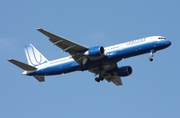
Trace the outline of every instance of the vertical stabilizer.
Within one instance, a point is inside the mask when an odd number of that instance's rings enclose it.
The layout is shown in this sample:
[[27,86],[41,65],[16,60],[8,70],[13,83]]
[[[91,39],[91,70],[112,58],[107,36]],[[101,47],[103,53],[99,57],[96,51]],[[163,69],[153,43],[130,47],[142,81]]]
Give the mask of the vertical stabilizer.
[[38,66],[47,62],[49,61],[31,44],[28,45],[26,45],[25,48],[25,52],[27,59],[29,65],[34,66]]

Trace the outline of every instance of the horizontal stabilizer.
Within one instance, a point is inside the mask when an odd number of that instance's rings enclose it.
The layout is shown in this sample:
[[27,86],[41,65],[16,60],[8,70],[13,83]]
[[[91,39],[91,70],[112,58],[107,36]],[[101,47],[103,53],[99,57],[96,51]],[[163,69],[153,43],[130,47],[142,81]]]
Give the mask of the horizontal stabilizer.
[[8,61],[19,67],[24,70],[29,71],[35,70],[38,69],[34,67],[19,61],[13,59],[9,59]]
[[43,76],[33,76],[40,82],[44,82],[45,81],[45,77]]

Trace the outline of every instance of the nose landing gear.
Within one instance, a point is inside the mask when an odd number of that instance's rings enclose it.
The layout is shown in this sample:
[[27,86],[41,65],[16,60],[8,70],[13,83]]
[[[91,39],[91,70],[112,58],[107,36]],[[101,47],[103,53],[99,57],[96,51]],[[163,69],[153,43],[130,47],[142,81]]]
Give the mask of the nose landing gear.
[[151,57],[149,57],[149,61],[153,61],[153,58]]
[[149,62],[150,60],[152,62],[153,61],[153,57],[155,52],[156,51],[152,50],[150,52]]

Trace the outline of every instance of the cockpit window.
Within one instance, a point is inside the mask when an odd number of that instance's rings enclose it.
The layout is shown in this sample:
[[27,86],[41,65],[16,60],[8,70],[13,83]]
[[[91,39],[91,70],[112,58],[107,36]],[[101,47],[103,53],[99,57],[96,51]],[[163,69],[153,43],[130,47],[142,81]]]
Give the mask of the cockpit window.
[[157,39],[167,39],[164,37],[160,37]]

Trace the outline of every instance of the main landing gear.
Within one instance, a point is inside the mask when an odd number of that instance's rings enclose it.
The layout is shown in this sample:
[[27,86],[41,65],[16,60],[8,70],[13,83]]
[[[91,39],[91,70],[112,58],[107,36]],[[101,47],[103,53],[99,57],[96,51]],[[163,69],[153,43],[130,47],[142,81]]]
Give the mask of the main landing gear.
[[152,50],[150,52],[149,62],[150,60],[152,62],[153,61],[153,57],[155,52],[156,51]]
[[99,82],[104,80],[104,78],[100,76],[98,77],[97,78],[96,76],[95,81]]
[[[95,81],[99,82],[104,80],[104,79],[101,74],[102,74],[101,70],[102,72],[102,68],[100,67],[99,66],[98,71],[99,77],[97,77],[96,76]],[[97,75],[97,74],[96,73],[96,75]]]

